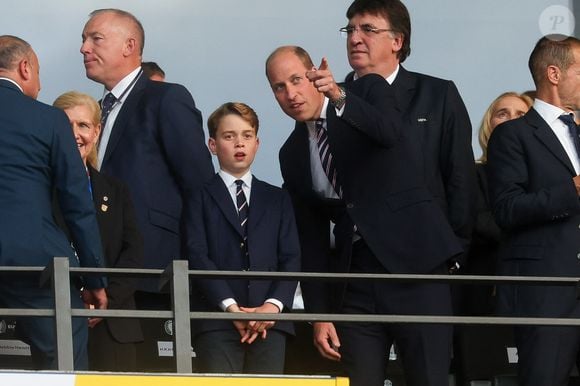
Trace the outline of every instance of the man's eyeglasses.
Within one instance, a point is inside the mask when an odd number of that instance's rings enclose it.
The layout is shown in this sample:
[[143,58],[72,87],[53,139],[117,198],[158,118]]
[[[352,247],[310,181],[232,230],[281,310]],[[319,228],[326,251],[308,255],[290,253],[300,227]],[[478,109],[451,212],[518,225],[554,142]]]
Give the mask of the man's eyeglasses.
[[363,25],[359,27],[348,26],[339,29],[341,36],[346,37],[350,36],[356,31],[362,33],[366,36],[371,36],[376,35],[383,32],[395,32],[391,29],[382,29],[373,27],[369,25]]

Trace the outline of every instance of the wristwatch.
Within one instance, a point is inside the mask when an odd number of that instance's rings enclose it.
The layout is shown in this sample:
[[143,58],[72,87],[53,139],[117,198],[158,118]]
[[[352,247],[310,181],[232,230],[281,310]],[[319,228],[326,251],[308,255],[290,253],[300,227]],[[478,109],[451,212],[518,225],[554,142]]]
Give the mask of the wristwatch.
[[340,93],[339,97],[333,100],[330,100],[330,103],[338,110],[342,109],[343,105],[344,106],[346,99],[346,94],[345,89],[341,86],[339,86]]

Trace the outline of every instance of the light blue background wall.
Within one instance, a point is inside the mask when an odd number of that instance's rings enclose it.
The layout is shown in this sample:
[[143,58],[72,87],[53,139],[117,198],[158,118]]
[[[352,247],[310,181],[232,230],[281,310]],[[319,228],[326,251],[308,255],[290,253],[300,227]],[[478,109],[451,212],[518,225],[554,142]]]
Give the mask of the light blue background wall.
[[[283,114],[275,102],[264,75],[264,60],[275,47],[285,44],[301,45],[310,52],[316,62],[326,55],[337,79],[342,79],[349,71],[345,53],[345,42],[337,30],[346,24],[345,11],[352,0],[165,0],[161,1],[135,0],[102,1],[90,0],[3,0],[0,15],[0,34],[13,34],[28,40],[39,55],[43,88],[38,99],[50,104],[60,93],[73,89],[87,92],[98,99],[102,94],[102,87],[85,78],[80,52],[81,32],[89,12],[97,8],[115,7],[131,11],[142,21],[146,31],[144,59],[158,62],[168,74],[168,81],[182,83],[191,91],[205,119],[221,102],[239,100],[253,106],[261,120],[260,135],[262,143],[253,170],[256,175],[275,184],[281,183],[277,157],[278,149],[293,128],[293,122]],[[563,5],[572,10],[572,0],[434,0],[406,0],[412,19],[412,54],[405,64],[408,69],[455,80],[470,113],[475,134],[483,113],[490,101],[501,92],[509,90],[522,91],[534,88],[526,64],[531,49],[540,36],[540,15],[549,5]],[[480,151],[474,134],[474,151],[477,157]]]

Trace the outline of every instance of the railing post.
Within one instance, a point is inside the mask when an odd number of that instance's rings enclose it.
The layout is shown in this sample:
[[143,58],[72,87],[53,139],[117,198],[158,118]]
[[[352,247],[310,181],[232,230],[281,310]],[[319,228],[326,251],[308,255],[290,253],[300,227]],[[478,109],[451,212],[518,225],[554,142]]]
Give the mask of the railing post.
[[57,369],[61,371],[74,371],[74,356],[72,332],[72,316],[71,307],[70,284],[69,259],[65,257],[55,257],[47,268],[52,277],[50,281],[55,303],[55,321],[56,351]]
[[190,295],[189,287],[188,260],[174,260],[171,267],[169,268],[171,276],[171,292],[172,306],[174,315],[173,332],[174,355],[176,359],[176,369],[178,373],[192,373],[192,359],[190,307],[189,299]]

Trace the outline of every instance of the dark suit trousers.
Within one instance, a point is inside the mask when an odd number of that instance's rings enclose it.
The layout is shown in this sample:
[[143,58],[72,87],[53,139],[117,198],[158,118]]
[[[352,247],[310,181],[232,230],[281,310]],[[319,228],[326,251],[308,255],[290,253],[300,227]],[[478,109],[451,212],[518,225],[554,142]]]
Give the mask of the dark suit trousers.
[[104,319],[89,331],[89,341],[88,345],[89,365],[89,370],[94,371],[137,372],[137,352],[135,343],[121,343],[115,340],[109,331],[106,321]]
[[[424,324],[352,323],[339,323],[337,327],[341,342],[340,353],[352,386],[382,386],[386,377],[386,368],[390,346],[395,343],[402,360],[407,386],[448,386],[448,374],[450,362],[452,331],[452,325]],[[391,282],[369,281],[352,282],[348,283],[341,312],[348,314],[413,314],[452,315],[451,299],[449,286],[442,284],[404,284]],[[353,244],[351,272],[370,273],[388,273],[385,268],[381,265],[362,239]],[[441,267],[442,274],[445,269]]]
[[542,326],[516,326],[515,331],[516,345],[518,349],[518,370],[519,384],[523,386],[567,386],[569,382],[569,377],[575,363],[580,344],[580,327]]
[[[16,330],[19,337],[31,346],[31,351],[35,367],[39,369],[57,370],[56,353],[55,325],[53,317],[18,317]],[[54,308],[54,300],[50,288],[38,288],[38,277],[25,278],[18,276],[13,278],[0,277],[0,307],[42,309]],[[86,317],[74,317],[72,321],[73,336],[74,370],[88,370],[88,356],[87,352],[88,332],[88,325]],[[79,292],[71,282],[71,302],[73,308],[84,308]]]
[[232,326],[232,330],[222,330],[205,332],[198,335],[194,341],[194,349],[198,356],[200,371],[210,373],[234,373],[257,374],[283,374],[285,357],[286,333],[274,330],[268,330],[266,339],[257,338],[252,344],[240,343],[240,334]]

